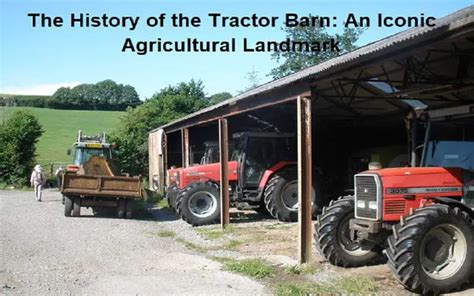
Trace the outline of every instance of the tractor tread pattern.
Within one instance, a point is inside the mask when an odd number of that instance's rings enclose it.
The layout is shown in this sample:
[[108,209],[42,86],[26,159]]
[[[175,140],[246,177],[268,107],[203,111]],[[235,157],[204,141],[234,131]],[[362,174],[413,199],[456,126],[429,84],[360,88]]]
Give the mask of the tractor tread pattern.
[[[272,176],[269,180],[265,188],[263,195],[263,202],[265,206],[268,213],[274,218],[280,221],[285,222],[296,222],[298,219],[298,212],[290,212],[289,210],[285,209],[283,205],[279,205],[277,199],[279,198],[277,190],[277,186],[282,182],[296,178],[297,175],[296,168],[292,167],[289,167],[275,173]],[[318,206],[317,207],[317,202],[315,202],[312,209],[312,214],[313,218],[316,218]]]
[[[392,272],[400,283],[406,288],[412,292],[426,294],[437,294],[448,291],[438,290],[424,283],[419,273],[415,268],[417,239],[423,234],[423,225],[428,225],[437,220],[442,216],[448,215],[457,217],[457,219],[463,220],[474,228],[474,221],[468,213],[457,207],[453,207],[443,204],[433,204],[428,206],[419,208],[414,210],[411,215],[402,218],[400,222],[392,227],[392,232],[387,241],[388,245],[386,249],[386,254],[388,258],[388,264]],[[471,272],[471,276],[457,282],[456,287],[451,287],[451,289],[458,290],[474,276],[474,272]]]
[[274,193],[276,185],[283,179],[279,174],[275,174],[269,181],[267,185],[266,186],[264,193],[264,202],[267,210],[270,214],[273,217],[281,221],[288,222],[290,221],[289,217],[281,217],[281,215],[278,210],[276,206],[276,202],[274,197]]
[[337,227],[338,227],[337,222],[343,219],[344,216],[347,215],[347,208],[354,209],[354,198],[351,194],[347,196],[342,196],[337,199],[330,202],[328,206],[322,209],[322,213],[318,216],[315,224],[314,239],[316,248],[322,256],[326,258],[331,264],[342,267],[356,267],[376,264],[383,261],[383,256],[377,252],[373,251],[365,255],[363,260],[348,260],[344,258],[336,246],[338,243],[335,234]]

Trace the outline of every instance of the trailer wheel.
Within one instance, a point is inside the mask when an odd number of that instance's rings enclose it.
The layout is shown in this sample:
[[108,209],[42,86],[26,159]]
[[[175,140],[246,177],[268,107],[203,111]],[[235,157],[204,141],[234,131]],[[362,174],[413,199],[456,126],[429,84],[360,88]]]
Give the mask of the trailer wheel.
[[92,211],[94,216],[100,216],[102,211],[101,211],[100,207],[92,207]]
[[177,213],[176,205],[176,201],[179,190],[176,186],[174,186],[168,190],[166,194],[166,197],[168,201],[169,206],[172,212]]
[[64,204],[64,215],[67,217],[71,217],[71,213],[73,208],[73,202],[70,196],[64,196],[65,201]]
[[220,193],[217,185],[211,182],[200,182],[191,184],[182,189],[179,193],[176,200],[176,207],[178,212],[185,221],[194,226],[204,225],[217,223],[220,218]]
[[128,200],[126,203],[126,210],[125,215],[126,219],[131,219],[133,215],[133,209],[134,203],[133,205],[133,200]]
[[73,203],[72,216],[77,217],[79,217],[80,216],[81,200],[79,197],[75,197],[77,198],[74,198]]
[[414,213],[401,220],[400,224],[393,227],[393,233],[389,238],[387,251],[388,263],[392,272],[405,288],[413,292],[426,294],[431,293],[436,294],[460,289],[465,284],[474,278],[474,227],[472,217],[460,208],[442,204],[434,204],[429,206],[417,209]]
[[120,199],[118,202],[117,213],[117,217],[120,218],[124,218],[125,214],[126,206],[126,201],[124,199]]
[[379,253],[372,250],[363,250],[356,241],[352,240],[350,234],[349,222],[354,216],[354,196],[345,196],[331,202],[328,207],[323,208],[322,213],[318,216],[315,228],[314,238],[316,246],[322,256],[323,256],[333,265],[345,267],[355,267],[378,263],[382,257]]
[[[298,200],[298,188],[297,174],[295,170],[284,170],[274,174],[267,184],[264,191],[264,201],[267,211],[275,218],[284,222],[295,222],[298,218],[298,209],[299,205]],[[313,207],[312,212],[314,217],[316,210],[315,195],[313,191]]]

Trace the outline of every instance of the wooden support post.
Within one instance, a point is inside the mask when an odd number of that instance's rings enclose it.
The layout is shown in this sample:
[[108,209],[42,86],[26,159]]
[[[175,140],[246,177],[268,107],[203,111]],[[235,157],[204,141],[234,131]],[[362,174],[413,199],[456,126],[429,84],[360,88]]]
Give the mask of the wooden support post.
[[189,152],[190,154],[189,143],[189,132],[188,128],[184,128],[181,130],[182,146],[182,167],[188,167],[190,164],[190,157]]
[[168,154],[167,145],[167,137],[166,133],[163,133],[162,138],[162,157],[161,162],[162,160],[161,166],[162,174],[159,175],[161,175],[160,186],[160,190],[162,194],[166,194],[165,189],[167,177],[168,163],[168,157],[167,152]]
[[310,98],[304,97],[298,97],[297,102],[297,138],[298,160],[298,195],[299,207],[298,214],[299,234],[298,259],[300,264],[308,262],[311,256],[312,236],[312,150],[312,138],[311,115],[311,102]]
[[219,119],[219,144],[220,166],[220,199],[221,217],[220,218],[222,230],[228,225],[230,221],[229,212],[229,206],[230,202],[229,195],[228,165],[228,127],[226,119]]

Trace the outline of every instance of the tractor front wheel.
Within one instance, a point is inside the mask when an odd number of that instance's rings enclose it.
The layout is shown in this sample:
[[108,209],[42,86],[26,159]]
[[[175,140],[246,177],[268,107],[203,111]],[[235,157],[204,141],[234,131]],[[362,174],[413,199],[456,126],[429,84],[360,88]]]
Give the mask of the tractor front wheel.
[[358,242],[351,237],[349,220],[354,218],[354,196],[344,196],[330,203],[328,207],[323,208],[322,214],[319,215],[315,224],[315,231],[314,236],[316,247],[319,251],[321,255],[325,257],[331,264],[344,267],[355,267],[378,263],[382,257],[380,253],[372,250],[365,250],[361,248]]
[[176,201],[179,190],[176,186],[174,186],[168,190],[166,194],[166,196],[169,206],[172,211],[172,212],[177,213],[176,205]]
[[472,280],[474,275],[474,228],[473,221],[469,214],[458,207],[441,204],[435,204],[415,210],[411,215],[401,220],[401,222],[393,227],[393,233],[388,240],[387,254],[389,266],[396,277],[408,290],[418,293],[429,294],[427,293],[437,294],[460,289],[465,284]]
[[176,201],[176,207],[177,211],[185,221],[194,226],[204,225],[217,223],[220,218],[220,195],[218,186],[216,184],[209,182],[199,182],[188,185],[179,192]]

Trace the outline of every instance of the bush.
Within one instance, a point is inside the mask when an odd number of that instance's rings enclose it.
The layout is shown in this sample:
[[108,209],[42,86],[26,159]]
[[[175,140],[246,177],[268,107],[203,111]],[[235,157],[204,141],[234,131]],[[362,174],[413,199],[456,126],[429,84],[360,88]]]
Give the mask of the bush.
[[0,106],[19,106],[32,107],[43,108],[47,107],[51,98],[50,96],[45,96],[23,95],[0,95]]
[[29,111],[17,110],[12,113],[4,122],[0,123],[0,182],[4,182],[9,184],[22,185],[27,184],[29,175],[35,163],[35,155],[36,147],[35,145],[44,131],[39,122]]

